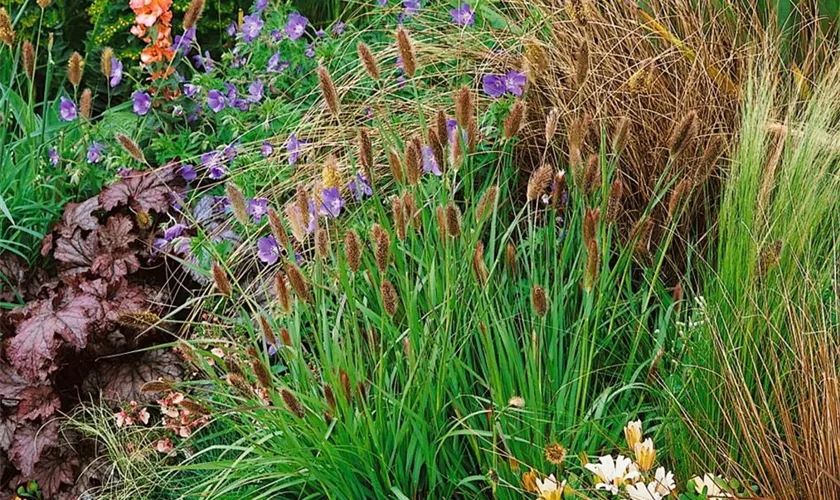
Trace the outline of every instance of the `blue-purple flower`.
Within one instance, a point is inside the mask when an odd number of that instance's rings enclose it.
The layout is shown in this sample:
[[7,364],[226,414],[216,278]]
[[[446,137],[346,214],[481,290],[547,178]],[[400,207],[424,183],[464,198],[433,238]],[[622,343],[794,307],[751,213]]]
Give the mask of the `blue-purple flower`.
[[518,97],[522,95],[525,86],[527,82],[526,74],[515,71],[510,71],[505,75],[504,80],[506,91],[513,95]]
[[190,98],[194,98],[201,92],[201,87],[198,85],[188,83],[184,85],[184,93],[186,97]]
[[280,29],[275,29],[270,32],[270,36],[271,40],[275,43],[279,43],[283,38],[283,33]]
[[319,30],[316,30],[315,34],[317,38],[322,38],[326,36],[326,32],[322,29],[317,29]]
[[286,69],[290,66],[290,62],[281,60],[281,56],[279,52],[275,52],[268,60],[267,68],[267,72],[272,73],[277,73],[281,72]]
[[181,176],[186,182],[191,182],[197,178],[197,174],[193,165],[186,164],[181,166],[178,170],[178,172]]
[[315,47],[313,43],[309,43],[306,47],[304,54],[307,58],[313,59],[316,55]]
[[242,27],[243,41],[250,43],[258,37],[264,25],[264,21],[260,19],[259,12],[243,17]]
[[209,176],[211,179],[216,180],[221,179],[225,174],[225,168],[221,161],[220,153],[217,151],[211,151],[201,155],[200,159],[202,166],[208,170]]
[[337,187],[322,189],[321,198],[321,205],[319,209],[320,214],[331,218],[335,218],[339,216],[345,204],[344,200],[341,196],[340,191]]
[[337,21],[333,26],[331,30],[334,35],[338,37],[339,36],[340,36],[345,32],[346,28],[346,24],[341,21]]
[[226,31],[227,35],[232,37],[236,34],[238,30],[238,26],[236,22],[232,22],[227,26]]
[[59,115],[62,121],[72,121],[76,119],[77,115],[77,109],[75,103],[71,100],[67,98],[62,96],[60,99],[59,110]]
[[268,5],[268,0],[256,0],[254,6],[254,7],[257,12],[261,12],[265,10],[265,9]]
[[504,78],[499,75],[489,74],[483,76],[482,81],[484,92],[491,97],[496,99],[502,97],[506,92],[506,88]]
[[261,101],[264,96],[264,85],[261,80],[257,80],[249,85],[248,90],[248,100],[251,102],[257,102]]
[[468,3],[465,2],[461,4],[460,8],[450,10],[450,13],[453,23],[463,26],[472,25],[475,23],[475,12]]
[[381,7],[383,7],[387,6],[387,4],[388,0],[377,0],[377,5]]
[[268,213],[268,200],[262,197],[260,198],[253,198],[248,201],[248,205],[247,210],[248,214],[252,216],[256,224],[259,224],[264,216]]
[[116,56],[111,56],[110,65],[109,84],[111,88],[115,88],[121,82],[123,74],[123,65],[120,60],[115,57]]
[[195,39],[196,33],[195,26],[186,30],[183,35],[175,35],[173,43],[175,49],[179,55],[184,55],[190,52],[193,43]]
[[422,146],[421,151],[422,149],[423,173],[432,173],[436,176],[441,176],[442,173],[438,164],[434,156],[433,149],[429,146]]
[[297,139],[296,135],[294,133],[290,135],[286,145],[286,150],[289,155],[289,164],[294,165],[298,161],[300,154],[300,147],[303,143]]
[[263,141],[263,142],[261,146],[261,155],[264,157],[268,157],[272,155],[274,151],[274,148],[272,144],[268,141]]
[[151,96],[146,92],[140,90],[136,90],[131,96],[133,105],[133,110],[135,114],[142,116],[146,115],[151,108],[152,100]]
[[352,192],[355,200],[360,201],[365,197],[369,197],[373,195],[372,187],[367,178],[360,173],[356,172],[354,179],[349,182],[348,187],[349,191]]
[[205,51],[204,56],[197,54],[193,56],[193,60],[197,68],[204,69],[205,73],[209,73],[213,70],[214,62],[210,55],[209,51]]
[[60,159],[60,157],[56,149],[57,148],[51,147],[48,151],[48,157],[51,165],[54,167],[58,166]]
[[224,166],[220,163],[215,163],[209,167],[208,171],[208,175],[211,179],[216,180],[222,179],[226,175],[226,170]]
[[117,168],[117,172],[118,176],[125,179],[126,178],[130,177],[134,174],[134,170],[128,167],[122,166]]
[[407,16],[411,16],[415,14],[421,7],[421,0],[403,0],[404,14]]
[[224,95],[219,91],[214,89],[208,92],[207,97],[207,105],[213,112],[217,113],[221,111],[225,108],[226,104],[226,99]]
[[303,35],[306,29],[308,22],[307,18],[296,12],[293,12],[289,14],[284,30],[291,40],[297,40]]
[[104,150],[104,146],[96,141],[93,141],[88,147],[86,155],[87,162],[93,164],[99,163],[101,160],[101,155]]
[[263,262],[269,265],[276,263],[279,259],[281,254],[281,248],[272,234],[261,238],[257,241],[257,257]]
[[233,162],[235,159],[238,153],[237,147],[234,145],[227,145],[223,150],[223,154],[229,162]]
[[177,223],[165,229],[163,237],[167,242],[171,242],[176,238],[181,236],[187,228],[186,224]]

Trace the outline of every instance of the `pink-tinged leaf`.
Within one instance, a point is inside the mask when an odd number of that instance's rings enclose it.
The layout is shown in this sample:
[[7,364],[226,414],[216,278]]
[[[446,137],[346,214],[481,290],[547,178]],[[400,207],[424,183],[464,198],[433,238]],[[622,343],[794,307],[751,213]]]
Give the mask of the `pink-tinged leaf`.
[[136,238],[132,233],[133,223],[130,218],[124,215],[116,215],[109,218],[100,231],[100,242],[102,247],[112,252],[118,250],[126,249]]
[[0,398],[7,399],[18,399],[21,393],[31,384],[11,366],[4,361],[0,361]]
[[100,208],[99,198],[95,197],[80,203],[70,203],[66,206],[63,214],[61,223],[58,225],[57,230],[62,236],[69,237],[78,229],[89,231],[95,230],[99,225],[99,221],[91,214]]
[[140,267],[140,263],[135,253],[129,250],[124,250],[111,253],[103,253],[97,256],[93,261],[91,265],[91,271],[109,281],[117,281],[124,277],[137,271]]
[[54,233],[51,232],[46,235],[42,241],[40,249],[40,256],[45,257],[51,253],[53,248],[54,242]]
[[102,278],[82,283],[79,288],[87,294],[96,297],[103,309],[106,321],[102,329],[107,330],[113,327],[121,315],[126,313],[144,311],[149,309],[149,300],[156,295],[156,290],[123,280],[111,284]]
[[9,457],[14,465],[19,469],[24,476],[30,476],[34,473],[35,465],[40,459],[42,454],[45,450],[58,445],[58,423],[55,419],[42,426],[31,421],[25,424],[19,424],[15,432],[9,452]]
[[183,374],[183,370],[179,357],[169,350],[158,350],[144,353],[140,358],[133,361],[118,358],[100,363],[85,381],[83,389],[94,393],[98,389],[102,391],[103,398],[124,401],[152,402],[156,395],[142,392],[141,388],[145,383],[162,378],[169,380],[180,380]]
[[0,455],[3,455],[3,452],[8,451],[11,445],[17,425],[17,420],[11,415],[8,416],[0,414]]
[[58,393],[50,386],[44,385],[30,387],[21,392],[19,398],[18,411],[17,415],[19,420],[33,420],[39,418],[45,418],[51,416],[57,411],[61,404]]
[[[32,479],[36,480],[45,498],[49,499],[58,497],[62,485],[74,485],[76,476],[75,471],[79,464],[79,460],[77,456],[63,453],[56,449],[48,452],[39,460],[32,475]],[[75,495],[68,498],[77,498]]]
[[67,238],[63,237],[58,239],[54,255],[55,259],[62,263],[62,269],[66,274],[73,275],[87,271],[95,258],[98,254],[100,249],[98,232],[92,232],[86,237],[83,236],[81,231],[77,231]]
[[169,166],[139,175],[135,175],[117,182],[104,189],[99,198],[102,206],[107,210],[111,210],[120,205],[127,205],[136,211],[146,213],[153,211],[161,213],[167,210],[169,206],[169,194],[171,190],[166,184],[175,178],[174,169]]

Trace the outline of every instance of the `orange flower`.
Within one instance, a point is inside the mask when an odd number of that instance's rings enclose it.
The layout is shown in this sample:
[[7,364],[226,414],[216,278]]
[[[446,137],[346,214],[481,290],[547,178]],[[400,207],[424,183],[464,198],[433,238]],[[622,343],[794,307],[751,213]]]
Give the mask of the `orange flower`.
[[136,16],[137,23],[146,27],[150,27],[166,12],[171,8],[172,0],[130,0],[130,5]]
[[170,62],[174,57],[174,52],[171,48],[163,47],[156,45],[152,45],[143,49],[141,53],[141,61],[145,66],[153,63]]

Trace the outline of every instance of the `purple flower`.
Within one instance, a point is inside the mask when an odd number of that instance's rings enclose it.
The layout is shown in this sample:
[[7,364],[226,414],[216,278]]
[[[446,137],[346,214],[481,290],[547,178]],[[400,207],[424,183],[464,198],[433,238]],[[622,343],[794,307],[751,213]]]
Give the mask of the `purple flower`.
[[187,226],[181,223],[177,223],[165,229],[163,238],[168,242],[170,242],[176,238],[181,236],[187,228]]
[[247,210],[248,214],[252,216],[256,224],[259,224],[262,220],[263,216],[268,213],[268,199],[260,197],[262,198],[253,198],[248,201],[248,205]]
[[117,170],[117,174],[122,178],[126,178],[130,177],[134,174],[134,170],[128,167],[119,167]]
[[450,145],[454,145],[457,138],[457,120],[449,118],[451,119],[447,119],[446,125],[447,127],[448,138]]
[[336,187],[335,187],[322,190],[321,201],[321,206],[319,210],[319,214],[334,218],[339,216],[345,204],[345,200],[341,197],[339,189]]
[[441,176],[442,173],[437,162],[435,158],[431,146],[422,146],[421,151],[422,149],[423,171],[425,173],[432,173],[436,176]]
[[233,22],[226,27],[226,32],[228,36],[233,36],[237,33],[238,29],[237,22]]
[[264,85],[261,80],[257,80],[249,85],[248,90],[249,95],[247,99],[251,102],[259,102],[264,96]]
[[86,155],[87,162],[93,164],[99,163],[101,160],[101,155],[104,149],[103,145],[95,141],[93,141],[89,146]]
[[77,110],[76,106],[73,101],[67,98],[62,96],[60,99],[59,109],[59,113],[61,120],[66,121],[74,121],[77,116]]
[[236,87],[232,84],[228,82],[224,83],[225,94],[226,98],[231,101],[236,99],[238,94]]
[[404,14],[407,16],[411,16],[415,14],[421,7],[421,0],[403,0]]
[[244,16],[242,24],[243,41],[250,43],[258,37],[264,25],[264,21],[260,19],[258,12],[247,16]]
[[226,100],[224,95],[219,91],[214,89],[208,92],[207,97],[207,104],[210,109],[216,113],[217,113],[224,109],[226,105]]
[[303,35],[306,29],[308,21],[307,18],[296,12],[293,12],[289,14],[284,30],[291,40],[297,40]]
[[225,174],[225,169],[221,162],[220,153],[217,151],[213,151],[202,154],[200,159],[202,166],[206,168],[209,172],[209,177],[214,180],[221,179]]
[[225,157],[229,162],[233,162],[234,161],[236,157],[238,152],[236,146],[234,145],[229,145],[224,148],[223,153]]
[[214,62],[210,56],[209,51],[205,51],[204,56],[197,54],[193,56],[193,60],[197,68],[202,68],[206,73],[210,73],[213,70]]
[[115,57],[116,56],[111,56],[111,68],[109,76],[109,84],[111,88],[115,88],[121,82],[123,74],[123,65],[120,60]]
[[279,43],[282,39],[283,37],[283,33],[280,29],[275,29],[270,32],[270,36],[271,40],[275,43]]
[[60,157],[57,151],[54,147],[52,147],[48,150],[48,154],[49,160],[52,166],[55,167],[59,164]]
[[140,90],[136,90],[131,96],[133,104],[133,109],[134,113],[140,116],[143,116],[147,114],[151,107],[152,101],[151,96],[147,93]]
[[326,37],[326,32],[322,29],[318,29],[315,33],[317,38],[323,38],[325,35]]
[[316,55],[315,48],[314,44],[310,43],[311,44],[307,44],[304,54],[306,57],[311,59],[315,57]]
[[484,92],[492,98],[497,99],[503,96],[506,91],[506,86],[505,79],[499,75],[489,74],[483,76],[482,80]]
[[506,91],[513,95],[518,97],[522,95],[523,89],[527,82],[526,74],[515,71],[509,71],[504,78],[504,83]]
[[226,172],[225,168],[222,164],[218,163],[209,167],[209,177],[214,180],[218,180],[224,177]]
[[289,164],[294,165],[298,161],[300,154],[300,147],[302,142],[298,140],[294,133],[290,135],[286,145],[286,150],[289,155]]
[[268,141],[264,141],[261,146],[261,153],[263,157],[268,157],[272,155],[274,151],[274,148],[272,144]]
[[403,88],[406,86],[407,80],[405,76],[401,75],[397,77],[396,81],[399,88]]
[[472,25],[475,23],[475,15],[474,10],[470,7],[469,3],[463,2],[459,8],[450,10],[450,13],[453,23],[463,26]]
[[387,6],[387,4],[388,0],[377,0],[377,5],[381,7],[383,7]]
[[268,5],[268,0],[256,0],[254,6],[254,7],[257,12],[261,12],[265,10],[265,9]]
[[193,165],[187,165],[183,165],[177,170],[181,176],[185,181],[190,182],[197,178],[197,174]]
[[339,36],[340,36],[344,33],[346,29],[346,24],[341,21],[337,21],[333,26],[331,30],[334,35],[338,37]]
[[185,55],[190,51],[195,38],[196,33],[195,26],[186,30],[183,35],[176,35],[174,38],[173,44],[177,52],[181,55]]
[[269,59],[267,68],[267,72],[272,73],[277,73],[282,71],[286,69],[290,66],[290,62],[281,60],[280,52],[275,52]]
[[260,238],[257,242],[257,257],[263,262],[269,265],[276,263],[279,259],[281,254],[281,250],[279,245],[274,236],[270,235]]
[[189,98],[194,98],[201,92],[201,87],[194,84],[188,83],[184,85],[184,94]]
[[365,176],[357,172],[354,179],[348,184],[348,188],[353,194],[355,199],[359,201],[366,197],[373,196],[373,191],[371,185]]

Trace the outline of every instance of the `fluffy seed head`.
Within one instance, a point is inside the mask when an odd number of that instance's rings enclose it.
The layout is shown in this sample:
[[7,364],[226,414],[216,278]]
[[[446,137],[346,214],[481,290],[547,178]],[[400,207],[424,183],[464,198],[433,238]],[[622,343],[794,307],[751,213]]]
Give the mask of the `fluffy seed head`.
[[306,239],[307,233],[302,223],[302,216],[298,216],[297,209],[297,203],[286,206],[285,211],[293,236],[298,242],[302,242]]
[[389,165],[391,173],[394,178],[396,182],[402,184],[404,180],[401,161],[398,154],[395,151],[391,150],[389,152]]
[[361,246],[359,236],[353,229],[347,231],[345,238],[344,251],[348,266],[353,273],[356,273],[360,267],[361,263]]
[[226,376],[226,380],[228,384],[235,388],[243,397],[252,395],[252,387],[244,380],[243,376],[238,373],[228,373]]
[[244,225],[248,225],[249,219],[247,209],[246,201],[244,196],[240,189],[234,184],[232,182],[228,182],[225,187],[226,189],[226,193],[230,202],[233,213],[237,220]]
[[589,46],[588,41],[584,40],[579,47],[575,64],[575,82],[579,88],[584,84],[588,74],[590,65],[589,60]]
[[359,131],[359,159],[365,175],[370,182],[372,179],[371,175],[373,167],[373,152],[371,139],[367,129],[361,128]]
[[347,401],[348,405],[352,404],[353,396],[350,379],[348,373],[344,369],[340,369],[339,374],[340,382]]
[[562,465],[565,460],[567,452],[565,447],[558,443],[553,443],[548,445],[545,449],[545,457],[548,462],[554,465]]
[[584,182],[583,189],[586,194],[592,194],[600,188],[601,184],[601,178],[600,159],[599,155],[594,154],[589,157],[584,176]]
[[512,107],[507,117],[505,118],[503,126],[506,139],[511,139],[518,134],[523,124],[526,112],[526,107],[524,101],[520,100],[517,100]]
[[285,327],[281,329],[281,339],[284,346],[289,347],[293,347],[293,343],[289,332],[287,328],[286,329]]
[[649,246],[650,239],[653,226],[653,219],[648,216],[644,216],[638,220],[631,231],[631,241],[634,245],[634,256],[641,261],[647,261],[650,255]]
[[330,246],[328,233],[323,227],[317,228],[315,233],[316,251],[317,256],[325,261],[329,256],[329,246]]
[[461,235],[461,213],[458,207],[454,203],[450,202],[446,208],[446,224],[447,234],[453,238],[459,238]]
[[334,393],[330,385],[326,384],[323,384],[323,389],[325,400],[329,407],[335,410],[337,406],[337,404]]
[[617,154],[621,154],[629,141],[632,124],[631,118],[625,116],[620,119],[615,131],[612,142],[613,151]]
[[549,112],[546,119],[545,132],[545,137],[546,143],[550,143],[556,135],[557,128],[560,116],[559,108],[553,107]]
[[442,171],[446,166],[444,152],[444,141],[446,141],[446,136],[440,137],[434,128],[430,128],[428,131],[428,141],[430,148],[431,146],[433,157]]
[[698,117],[696,111],[690,111],[674,126],[668,140],[668,146],[670,155],[674,158],[678,157],[681,152],[685,150],[686,146],[693,140],[697,133],[698,123]]
[[359,58],[363,65],[367,73],[373,81],[378,81],[380,78],[380,70],[375,58],[369,46],[362,42],[357,43],[357,50]]
[[145,157],[142,151],[137,143],[129,137],[118,132],[115,136],[117,140],[123,149],[133,158],[137,161],[141,163],[146,163]]
[[14,44],[15,36],[15,32],[12,26],[12,21],[7,11],[4,7],[0,7],[0,41],[1,41],[10,47]]
[[539,317],[543,317],[547,312],[547,299],[545,289],[538,285],[533,285],[531,291],[531,303],[533,312]]
[[672,220],[677,216],[684,199],[689,195],[691,187],[690,180],[686,178],[680,181],[673,189],[669,199],[668,210],[668,219]]
[[340,107],[338,95],[335,86],[334,82],[328,70],[322,66],[320,66],[317,71],[319,80],[319,85],[324,99],[330,112],[334,117],[338,117],[340,114]]
[[26,75],[30,80],[34,78],[36,62],[35,59],[35,52],[33,44],[28,40],[24,41],[22,54],[23,64],[24,71]]
[[212,271],[214,282],[216,287],[223,296],[230,297],[232,294],[232,290],[231,285],[224,270],[222,268],[218,263],[213,263],[212,267]]
[[422,174],[422,160],[419,137],[409,142],[406,148],[406,154],[405,161],[408,184],[413,186],[417,184]]
[[375,250],[374,254],[377,268],[381,274],[386,271],[390,258],[390,237],[387,232],[378,224],[374,224],[372,231],[372,237],[374,241]]
[[517,270],[516,247],[510,242],[508,242],[505,249],[505,260],[506,268],[511,277],[511,278],[515,278],[517,274]]
[[498,193],[498,185],[493,185],[485,191],[476,207],[475,216],[476,222],[480,222],[490,211],[494,209]]
[[394,196],[391,200],[393,222],[396,232],[397,237],[400,241],[404,241],[406,237],[407,223],[406,215],[404,209],[401,198],[398,196]]
[[622,205],[622,200],[624,188],[623,182],[619,179],[612,183],[610,187],[607,206],[606,221],[609,225],[617,221]]
[[305,302],[311,302],[311,297],[308,284],[301,270],[296,264],[289,262],[286,267],[286,274],[293,290],[294,290],[299,299]]
[[300,184],[297,188],[296,197],[297,208],[299,212],[299,216],[300,222],[303,228],[307,228],[310,224],[309,197],[307,190]]
[[328,154],[321,172],[321,179],[323,188],[327,189],[332,188],[340,188],[342,183],[341,174],[338,167],[338,161],[333,153]]
[[397,46],[402,62],[404,71],[409,78],[414,78],[416,70],[416,62],[414,45],[407,31],[401,26],[396,31]]
[[299,418],[303,418],[305,415],[305,410],[304,408],[294,394],[288,390],[284,389],[281,392],[281,396],[287,409],[293,414]]
[[109,47],[105,47],[102,51],[100,57],[100,70],[102,74],[106,79],[110,78],[111,73],[112,69],[112,59],[114,55],[113,49]]
[[51,5],[52,1],[53,0],[37,0],[37,3],[41,9],[45,9]]
[[383,280],[380,287],[380,291],[384,310],[388,315],[393,317],[397,311],[398,297],[396,290],[391,282],[387,280]]
[[583,180],[583,169],[581,168],[582,158],[582,151],[585,129],[583,121],[579,118],[575,118],[570,124],[568,128],[569,165],[572,170],[573,178],[576,187],[581,188]]
[[92,92],[90,88],[85,88],[82,93],[80,97],[79,104],[79,115],[84,119],[90,119],[92,112]]
[[588,244],[589,241],[595,239],[600,219],[601,212],[600,208],[594,208],[596,209],[588,208],[584,216],[583,227],[583,240],[584,244]]
[[447,234],[446,211],[442,205],[436,208],[436,212],[437,226],[439,235],[441,242],[445,245],[447,241]]
[[74,87],[78,87],[81,83],[83,72],[84,62],[82,57],[79,53],[74,51],[68,62],[68,69],[67,76],[68,80]]
[[260,384],[264,389],[271,389],[273,385],[270,372],[265,365],[262,359],[256,357],[250,361],[250,364],[255,376]]
[[263,335],[266,341],[270,345],[276,345],[277,341],[276,337],[268,321],[264,316],[260,315],[258,318]]
[[465,85],[461,87],[456,95],[455,104],[456,102],[456,119],[458,123],[465,130],[473,119],[474,112],[472,94],[467,86]]
[[276,211],[270,206],[267,211],[270,229],[272,234],[282,249],[285,250],[289,248],[289,239],[282,221]]
[[553,182],[553,189],[551,199],[551,204],[554,209],[562,209],[563,195],[567,189],[567,179],[565,171],[561,170],[555,174]]
[[437,111],[435,122],[435,127],[437,134],[438,138],[442,143],[442,147],[445,148],[448,143],[448,135],[449,135],[447,123],[448,119],[446,114],[442,109]]
[[477,121],[474,116],[469,123],[466,130],[467,134],[467,141],[468,151],[471,153],[475,152],[476,148],[478,144],[479,136],[479,130]]
[[205,0],[192,0],[183,18],[183,26],[185,30],[187,30],[194,27],[201,18],[205,5]]
[[594,285],[597,280],[600,263],[600,256],[597,242],[595,239],[591,239],[587,242],[586,269],[584,279],[584,287],[586,291],[591,291]]
[[698,166],[694,180],[694,184],[697,186],[704,184],[711,176],[714,171],[718,160],[723,150],[724,142],[720,136],[716,135],[710,140],[705,149],[702,157]]
[[476,280],[480,286],[484,286],[487,282],[489,278],[489,272],[484,261],[484,243],[478,240],[474,253],[473,252],[472,265]]
[[419,211],[412,193],[408,191],[403,193],[402,200],[406,219],[415,230],[420,228],[421,220]]
[[529,180],[526,193],[528,202],[539,200],[544,193],[545,193],[552,181],[554,176],[552,167],[544,163],[543,165],[533,172]]
[[164,392],[168,391],[172,389],[172,385],[168,382],[161,380],[155,380],[144,383],[141,388],[141,392],[146,393],[153,393]]

